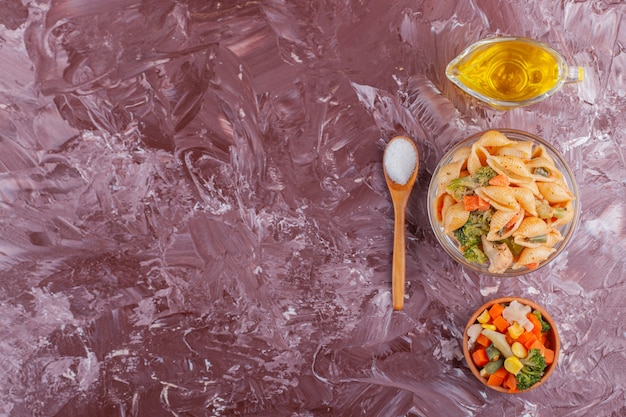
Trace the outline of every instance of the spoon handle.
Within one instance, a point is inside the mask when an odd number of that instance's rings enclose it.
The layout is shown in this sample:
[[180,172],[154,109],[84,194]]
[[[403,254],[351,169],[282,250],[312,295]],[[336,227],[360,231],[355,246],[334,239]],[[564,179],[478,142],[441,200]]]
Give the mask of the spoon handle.
[[405,220],[405,210],[401,207],[397,207],[395,210],[394,233],[393,253],[392,274],[392,301],[394,310],[402,310],[404,305],[405,280],[406,264]]

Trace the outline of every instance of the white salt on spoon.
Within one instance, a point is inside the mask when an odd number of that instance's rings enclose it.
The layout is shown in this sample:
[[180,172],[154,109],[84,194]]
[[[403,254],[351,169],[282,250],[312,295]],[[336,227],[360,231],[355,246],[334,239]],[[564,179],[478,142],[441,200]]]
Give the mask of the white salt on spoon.
[[416,179],[418,168],[418,151],[413,141],[405,136],[396,136],[389,141],[385,149],[383,157],[383,164],[385,177],[391,196],[394,208],[394,238],[392,272],[392,300],[394,310],[402,310],[404,305],[404,299],[406,264],[405,218],[409,197]]

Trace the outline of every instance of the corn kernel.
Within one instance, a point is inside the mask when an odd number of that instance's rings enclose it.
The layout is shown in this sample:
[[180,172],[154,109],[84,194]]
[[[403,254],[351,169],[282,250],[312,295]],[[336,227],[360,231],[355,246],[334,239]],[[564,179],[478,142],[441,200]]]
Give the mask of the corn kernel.
[[516,341],[511,345],[511,349],[514,355],[519,358],[524,358],[526,357],[528,353],[526,348],[525,347],[522,343]]
[[484,310],[478,317],[477,320],[479,323],[484,324],[489,322],[491,318],[489,314],[488,310]]
[[523,326],[521,326],[518,322],[514,322],[511,326],[509,326],[507,330],[512,339],[517,340],[525,330]]
[[494,324],[490,324],[486,323],[481,326],[485,329],[489,329],[495,331],[497,330],[497,328]]
[[522,362],[520,361],[518,357],[514,356],[509,356],[511,357],[506,358],[504,362],[504,368],[509,372],[515,375],[519,373],[523,366]]

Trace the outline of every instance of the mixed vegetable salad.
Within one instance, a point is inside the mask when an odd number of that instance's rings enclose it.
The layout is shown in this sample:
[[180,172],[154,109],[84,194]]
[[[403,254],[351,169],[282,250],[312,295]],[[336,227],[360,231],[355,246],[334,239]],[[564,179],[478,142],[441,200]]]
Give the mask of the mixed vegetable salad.
[[545,321],[540,312],[516,300],[513,300],[507,304],[497,303],[482,312],[477,318],[476,322],[468,327],[467,332],[468,338],[468,348],[473,362],[488,385],[502,387],[512,392],[524,391],[529,389],[541,380],[548,365],[553,364],[555,357],[554,346],[550,346],[550,340],[547,336],[552,327]]

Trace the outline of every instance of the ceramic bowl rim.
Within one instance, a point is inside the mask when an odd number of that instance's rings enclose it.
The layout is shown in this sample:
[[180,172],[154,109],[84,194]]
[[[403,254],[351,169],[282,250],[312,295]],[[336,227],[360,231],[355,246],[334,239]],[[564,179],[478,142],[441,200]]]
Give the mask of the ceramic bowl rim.
[[[560,354],[561,343],[556,323],[550,314],[542,306],[531,300],[520,297],[511,296],[509,297],[499,297],[486,302],[477,309],[474,312],[470,317],[464,329],[462,347],[464,357],[467,365],[474,376],[484,385],[496,391],[511,394],[526,393],[542,385],[549,378],[556,368]],[[476,322],[478,316],[486,309],[497,303],[509,303],[514,300],[516,300],[523,304],[530,306],[531,309],[540,311],[545,321],[549,323],[551,327],[553,346],[550,347],[554,350],[554,358],[553,363],[547,366],[542,379],[527,390],[512,392],[504,387],[487,385],[486,381],[480,374],[479,370],[473,362],[468,347],[468,343],[469,337],[467,333],[470,326]]]

